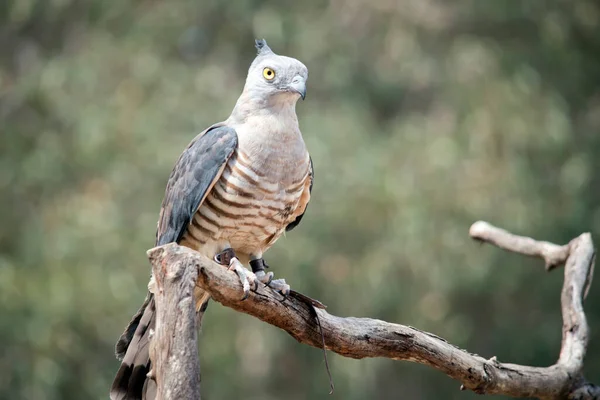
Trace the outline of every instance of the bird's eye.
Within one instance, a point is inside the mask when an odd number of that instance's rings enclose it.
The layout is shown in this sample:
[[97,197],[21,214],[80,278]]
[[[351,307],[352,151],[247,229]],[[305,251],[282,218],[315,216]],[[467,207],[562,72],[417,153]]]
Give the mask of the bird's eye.
[[275,77],[275,71],[272,69],[268,67],[267,67],[263,69],[263,77],[268,80],[273,80]]

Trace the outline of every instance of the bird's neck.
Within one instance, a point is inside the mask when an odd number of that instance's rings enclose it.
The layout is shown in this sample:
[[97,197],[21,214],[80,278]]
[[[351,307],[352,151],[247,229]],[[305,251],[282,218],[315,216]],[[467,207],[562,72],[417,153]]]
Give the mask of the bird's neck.
[[278,124],[283,122],[290,125],[290,128],[298,128],[298,122],[295,109],[297,97],[290,93],[282,93],[265,98],[261,97],[252,96],[252,93],[244,92],[238,100],[228,120],[229,123],[236,125],[245,123],[252,118],[264,118],[278,121]]
[[[246,152],[250,158],[260,165],[264,164],[267,169],[271,168],[269,163],[274,163],[282,167],[285,163],[296,166],[296,162],[304,162],[307,154],[305,145],[300,131],[295,109],[296,100],[292,96],[276,98],[272,98],[265,102],[256,102],[242,94],[226,124],[235,129],[238,136],[239,148]],[[282,160],[286,160],[283,164],[279,165]]]

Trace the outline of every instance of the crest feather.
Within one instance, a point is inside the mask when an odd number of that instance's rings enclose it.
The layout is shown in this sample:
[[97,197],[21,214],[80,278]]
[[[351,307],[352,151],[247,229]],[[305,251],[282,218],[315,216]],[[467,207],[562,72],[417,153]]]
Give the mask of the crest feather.
[[274,54],[273,53],[273,52],[267,44],[266,40],[264,39],[256,39],[255,42],[255,46],[258,51],[258,55]]

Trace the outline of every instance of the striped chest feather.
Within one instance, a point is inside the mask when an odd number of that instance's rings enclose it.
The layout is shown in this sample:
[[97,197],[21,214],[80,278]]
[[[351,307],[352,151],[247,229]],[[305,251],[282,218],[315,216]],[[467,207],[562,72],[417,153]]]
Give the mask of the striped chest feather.
[[[273,168],[268,162],[256,163],[244,152],[238,149],[228,162],[221,176],[195,215],[188,229],[189,236],[200,246],[210,242],[227,242],[238,252],[249,254],[260,253],[270,247],[284,231],[286,226],[302,213],[308,201],[307,195],[310,182],[309,171],[309,160],[307,152],[304,160],[288,160],[287,164],[294,163],[292,172],[282,176],[280,168]],[[286,161],[271,157],[273,164],[281,163]]]

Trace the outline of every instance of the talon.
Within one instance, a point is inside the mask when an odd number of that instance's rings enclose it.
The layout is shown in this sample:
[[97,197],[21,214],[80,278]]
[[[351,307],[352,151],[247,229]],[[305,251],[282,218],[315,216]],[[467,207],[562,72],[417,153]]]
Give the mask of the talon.
[[234,250],[232,248],[228,248],[219,253],[217,253],[214,257],[214,261],[219,264],[222,265],[231,265],[232,259],[236,257]]
[[251,286],[255,288],[256,291],[257,285],[257,279],[255,275],[244,267],[239,260],[235,257],[233,257],[230,262],[228,269],[235,271],[242,284],[243,290],[243,296],[240,301],[242,301],[248,298]]
[[269,285],[271,283],[274,277],[274,273],[272,272],[270,272],[266,274],[268,278],[267,282],[264,284]]
[[281,294],[286,297],[289,295],[291,289],[289,285],[285,282],[285,279],[279,279],[275,280],[272,280],[269,284],[268,286],[272,288],[273,290],[277,291]]
[[264,270],[260,270],[255,272],[255,273],[257,280],[268,286],[273,279],[274,275],[273,272],[271,272],[265,273]]

